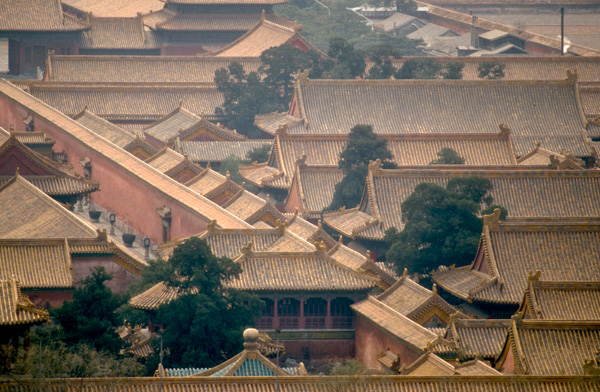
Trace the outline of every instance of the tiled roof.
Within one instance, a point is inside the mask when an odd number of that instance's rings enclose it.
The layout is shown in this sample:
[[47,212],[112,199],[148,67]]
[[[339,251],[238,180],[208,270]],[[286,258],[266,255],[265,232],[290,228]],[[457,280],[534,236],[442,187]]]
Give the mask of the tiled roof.
[[440,166],[436,169],[430,166],[417,169],[410,168],[393,170],[381,169],[376,162],[370,167],[360,208],[324,214],[324,222],[347,236],[383,240],[384,231],[393,226],[400,230],[405,226],[402,220],[401,203],[411,195],[417,185],[424,182],[434,183],[444,187],[449,179],[461,176],[477,176],[489,179],[493,186],[492,195],[495,203],[507,208],[510,217],[523,218],[580,218],[600,216],[600,204],[596,200],[600,192],[600,172],[585,170],[541,170],[525,169],[520,166],[507,166],[499,168],[476,168],[459,165],[452,169],[448,166]]
[[[503,80],[561,80],[565,78],[567,69],[578,74],[578,82],[600,81],[600,57],[594,56],[503,56],[464,57],[449,56],[445,57],[438,57],[434,59],[442,64],[460,62],[464,64],[462,80],[481,80],[478,76],[478,65],[485,62],[498,63],[504,65],[504,75]],[[404,57],[393,61],[394,67],[399,67],[407,60],[420,57]]]
[[[99,184],[95,182],[71,175],[67,173],[73,169],[69,166],[64,166],[49,159],[33,151],[25,146],[20,140],[18,134],[12,133],[10,137],[0,146],[0,156],[4,156],[4,161],[10,163],[11,159],[10,155],[12,151],[17,150],[26,158],[17,157],[18,162],[16,164],[22,173],[27,173],[24,177],[35,186],[48,195],[55,196],[73,195],[93,192],[99,189]],[[8,181],[13,177],[14,173],[6,173],[0,174],[0,186]]]
[[318,222],[318,226],[311,223],[296,214],[284,214],[288,218],[285,224],[287,230],[305,240],[311,242],[315,241],[319,242],[323,241],[327,248],[331,248],[336,245],[336,242],[323,228],[320,221]]
[[259,332],[255,329],[246,329],[244,332],[244,350],[240,353],[226,361],[212,368],[199,372],[194,376],[222,377],[226,376],[243,377],[285,376],[290,376],[295,374],[278,367],[274,364],[259,351]]
[[289,193],[286,201],[290,199],[293,191],[298,193],[300,204],[300,210],[303,217],[307,219],[319,219],[324,208],[328,207],[332,202],[335,187],[344,177],[342,170],[335,167],[304,167],[298,166],[292,182],[292,188]]
[[510,320],[463,319],[457,318],[452,318],[450,323],[447,328],[445,338],[451,342],[456,347],[452,349],[446,346],[438,346],[434,347],[434,351],[441,355],[451,352],[458,353],[464,359],[482,358],[488,360],[494,360],[501,351],[506,339],[511,324]]
[[[185,390],[193,390],[199,392],[220,391],[234,388],[241,392],[261,391],[266,392],[286,391],[303,392],[328,392],[333,388],[343,390],[353,389],[368,392],[409,392],[418,391],[453,392],[475,391],[480,392],[559,392],[598,392],[600,388],[596,377],[554,376],[550,377],[509,375],[501,377],[478,376],[416,377],[392,376],[358,376],[354,375],[332,377],[316,376],[294,377],[280,377],[276,380],[272,377],[189,377],[184,378],[172,377],[163,378],[161,384],[164,392],[173,392]],[[46,379],[45,384],[49,389],[70,392],[119,392],[132,391],[147,392],[155,390],[159,381],[156,377],[133,377],[125,378],[108,377],[104,378],[74,378]],[[18,389],[33,390],[38,387],[38,379],[15,380],[7,379],[0,384],[0,391],[7,392]]]
[[261,216],[267,213],[275,219],[283,222],[285,218],[272,204],[269,199],[265,200],[243,189],[238,194],[221,206],[236,216],[251,224],[255,223],[260,220]]
[[172,169],[181,163],[185,161],[185,157],[177,152],[169,148],[164,148],[152,157],[148,158],[145,162],[159,171],[164,173]]
[[600,321],[600,281],[580,282],[540,281],[540,273],[529,275],[528,284],[520,311],[525,311],[525,318],[548,320],[593,320]]
[[[583,113],[579,104],[576,84],[573,80],[561,81],[437,81],[417,80],[356,81],[310,80],[300,76],[297,86],[297,95],[300,117],[306,120],[307,127],[303,133],[348,133],[355,124],[371,124],[377,134],[437,133],[486,133],[497,129],[499,124],[507,124],[511,130],[517,157],[530,151],[537,140],[544,147],[554,151],[569,150],[576,156],[588,156],[589,152],[585,142]],[[398,105],[389,102],[400,103],[402,110],[398,110]],[[555,111],[556,106],[564,109]]]
[[479,253],[484,253],[486,262],[480,266],[473,263],[471,267],[441,270],[433,274],[433,279],[441,286],[455,295],[472,300],[490,303],[520,304],[527,286],[529,272],[538,270],[543,271],[545,279],[556,281],[600,281],[600,271],[597,267],[597,260],[600,253],[600,226],[597,221],[587,224],[582,220],[576,220],[569,223],[557,223],[538,221],[513,223],[509,220],[498,224],[497,228],[484,224]]
[[299,290],[306,291],[365,291],[376,287],[376,280],[357,273],[342,265],[326,254],[318,251],[309,253],[252,252],[240,256],[236,261],[240,263],[243,271],[239,278],[231,281],[228,285],[233,288],[248,291],[295,291]]
[[80,56],[66,56],[50,54],[44,75],[49,81],[62,82],[94,82],[125,83],[213,83],[216,69],[227,68],[231,62],[236,61],[243,65],[246,72],[256,71],[261,62],[255,58],[222,58],[203,56],[192,56],[188,57],[174,56]]
[[177,135],[180,130],[186,129],[201,121],[202,118],[187,110],[180,104],[177,108],[166,115],[151,125],[144,128],[144,133],[152,137],[165,143],[171,138]]
[[361,316],[369,320],[379,328],[383,329],[394,337],[409,344],[422,352],[426,350],[430,343],[438,339],[438,335],[426,329],[395,310],[372,297],[368,298],[360,302],[351,305],[352,309]]
[[285,230],[280,238],[271,245],[269,247],[267,251],[272,253],[279,252],[283,252],[287,253],[294,252],[300,253],[305,252],[313,252],[317,249],[316,246],[294,234],[288,230]]
[[0,230],[0,238],[9,239],[54,238],[96,238],[97,234],[94,229],[74,214],[55,201],[22,177],[17,175],[0,187]]
[[427,352],[407,367],[403,366],[399,370],[400,374],[407,376],[447,376],[455,374],[455,367],[438,356],[431,352]]
[[455,374],[463,376],[499,376],[503,374],[501,373],[482,361],[477,359],[475,359],[470,361],[464,362],[460,364],[455,367]]
[[45,240],[0,240],[0,269],[3,279],[14,276],[19,281],[22,288],[27,290],[42,289],[73,289],[74,281],[72,274],[72,266],[67,239]]
[[149,289],[131,298],[127,303],[133,308],[145,310],[156,310],[161,306],[177,299],[179,296],[177,289],[172,287],[167,286],[163,281],[153,286]]
[[[221,14],[203,14],[177,13],[173,14],[168,10],[164,10],[161,15],[149,15],[144,17],[146,24],[153,29],[169,31],[224,31],[245,32],[251,29],[261,21],[261,15],[256,13],[252,14],[227,13]],[[276,24],[294,29],[302,27],[299,24],[271,13],[265,13],[263,17],[267,20]]]
[[[239,133],[235,130],[230,130],[219,123],[215,124],[202,117],[198,122],[187,128],[184,128],[175,135],[170,137],[168,140],[173,141],[178,138],[184,141],[243,141],[247,140],[247,137]],[[197,134],[201,131],[207,132],[205,134]]]
[[380,301],[413,320],[417,320],[428,311],[435,306],[445,312],[449,316],[456,314],[457,310],[438,295],[437,288],[434,287],[434,291],[429,290],[412,280],[406,274],[383,293],[376,297]]
[[82,33],[79,40],[79,45],[80,49],[129,49],[133,50],[148,49],[160,49],[161,43],[158,37],[151,31],[145,31],[142,17],[141,15],[132,18],[116,17],[97,17],[91,16],[89,19],[90,29]]
[[220,227],[242,228],[251,226],[220,208],[213,203],[159,172],[148,165],[87,129],[68,117],[14,86],[8,82],[0,79],[0,93],[8,99],[16,101],[41,118],[77,139],[83,144],[95,150],[124,170],[139,178],[152,188],[163,194],[167,195],[189,209],[190,213],[198,215],[209,221],[217,219]]
[[[583,366],[585,362],[596,359],[600,343],[600,322],[568,321],[549,321],[512,319],[512,327],[501,357],[505,356],[509,346],[514,359],[515,369],[518,374],[545,375],[553,375],[564,374],[581,376],[585,374]],[[498,362],[499,367],[502,362]]]
[[[273,113],[269,114],[256,115],[254,124],[259,128],[265,132],[270,134],[275,135],[277,131],[280,127],[285,125],[289,129],[295,127],[301,127],[304,121],[288,114],[289,113]],[[299,132],[301,133],[301,129]]]
[[118,0],[62,0],[63,7],[72,7],[82,12],[91,13],[97,17],[135,17],[140,13],[144,14],[153,10],[155,11],[163,8],[164,4],[161,0],[129,0],[125,2]]
[[0,279],[0,326],[19,325],[28,325],[40,323],[50,320],[49,315],[47,310],[34,307],[27,296],[21,293],[20,283],[13,278],[7,279]]
[[120,147],[124,148],[134,141],[135,135],[104,119],[95,115],[86,108],[84,110],[72,118],[84,126],[110,141]]
[[237,40],[210,54],[214,56],[223,57],[259,57],[267,49],[296,41],[300,41],[306,48],[315,50],[320,52],[317,48],[312,45],[298,33],[299,26],[289,26],[287,22],[283,24],[278,20],[271,21],[269,18],[263,17],[260,21]]
[[60,1],[54,0],[5,0],[0,2],[0,31],[52,32],[77,32],[85,30],[89,28],[87,24],[63,13]]
[[580,91],[582,109],[587,116],[594,117],[600,116],[600,82],[594,82],[592,83],[580,83],[579,91]]
[[554,168],[569,169],[581,170],[586,166],[584,161],[573,156],[569,152],[556,153],[536,145],[535,148],[525,155],[524,155],[517,160],[519,165],[527,165],[550,166]]
[[[505,129],[498,133],[480,134],[407,134],[399,135],[387,134],[378,136],[387,141],[387,146],[393,156],[393,161],[400,166],[408,166],[427,165],[432,161],[439,158],[437,153],[444,148],[452,148],[464,159],[467,165],[491,166],[496,165],[510,165],[516,163],[515,155],[509,130]],[[347,134],[295,134],[281,128],[276,134],[272,152],[267,165],[279,171],[284,175],[273,177],[272,172],[259,166],[243,168],[243,176],[252,177],[253,183],[276,188],[290,188],[296,165],[305,166],[337,166],[340,154],[346,146],[348,139]],[[330,202],[334,184],[325,184],[321,189],[330,189],[327,195],[322,195]],[[262,173],[263,178],[255,178]]]
[[109,120],[143,117],[164,116],[180,103],[194,113],[199,114],[214,114],[214,109],[223,103],[223,97],[213,85],[185,85],[163,84],[156,85],[140,84],[128,84],[58,83],[47,83],[35,83],[30,86],[30,91],[32,95],[63,113],[71,116],[80,112],[84,105],[95,114]]
[[396,282],[396,278],[390,274],[384,269],[382,269],[380,263],[372,262],[370,253],[367,250],[367,255],[365,256],[346,246],[339,242],[328,251],[329,255],[334,259],[347,267],[364,274],[375,278],[379,280],[378,286],[382,289],[387,289]]
[[[42,144],[49,145],[54,145],[55,140],[42,132],[11,132],[16,138],[18,140],[25,145],[38,145]],[[5,142],[11,134],[0,127],[0,143]]]
[[207,168],[195,177],[185,184],[187,187],[200,194],[204,195],[216,189],[225,183],[231,180],[215,171],[209,168]]
[[180,150],[183,154],[187,155],[189,159],[195,162],[203,163],[208,162],[221,162],[227,158],[232,156],[236,156],[242,159],[246,158],[247,153],[254,149],[259,148],[266,144],[270,145],[273,140],[245,140],[241,141],[182,141],[178,142]]

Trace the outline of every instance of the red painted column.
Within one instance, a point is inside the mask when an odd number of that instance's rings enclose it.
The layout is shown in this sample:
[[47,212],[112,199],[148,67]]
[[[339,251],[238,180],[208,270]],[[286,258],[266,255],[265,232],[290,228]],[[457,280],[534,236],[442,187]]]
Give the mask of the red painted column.
[[279,322],[278,307],[278,303],[279,299],[276,297],[274,299],[274,305],[273,318],[272,325],[273,329],[275,329],[279,328]]
[[299,317],[298,328],[301,329],[306,329],[306,321],[304,313],[304,298],[301,297],[299,306],[300,306],[299,313]]
[[332,324],[331,305],[331,298],[329,297],[327,297],[327,308],[325,320],[325,328],[328,329],[332,329]]

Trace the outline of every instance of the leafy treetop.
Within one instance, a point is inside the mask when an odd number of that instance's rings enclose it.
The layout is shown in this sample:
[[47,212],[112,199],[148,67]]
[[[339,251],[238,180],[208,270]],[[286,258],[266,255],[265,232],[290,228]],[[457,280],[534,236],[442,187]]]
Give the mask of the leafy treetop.
[[432,161],[429,165],[452,164],[465,164],[465,159],[460,156],[454,149],[450,148],[443,148],[437,153],[438,159]]
[[505,72],[504,74],[505,65],[497,62],[489,61],[491,62],[483,62],[479,63],[477,69],[478,73],[478,77],[482,79],[500,79],[505,77]]

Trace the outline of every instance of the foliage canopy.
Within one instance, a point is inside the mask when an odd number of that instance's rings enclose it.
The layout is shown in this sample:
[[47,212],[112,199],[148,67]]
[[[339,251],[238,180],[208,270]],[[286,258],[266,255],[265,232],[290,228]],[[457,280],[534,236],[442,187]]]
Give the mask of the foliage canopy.
[[458,154],[454,149],[450,148],[443,148],[437,153],[438,159],[431,161],[430,165],[453,164],[465,164],[465,159]]

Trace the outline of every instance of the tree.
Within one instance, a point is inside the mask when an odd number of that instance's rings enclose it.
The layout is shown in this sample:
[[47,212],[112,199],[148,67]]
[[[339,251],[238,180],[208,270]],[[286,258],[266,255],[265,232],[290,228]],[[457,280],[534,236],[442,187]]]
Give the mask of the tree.
[[369,79],[389,79],[397,70],[392,64],[391,58],[401,58],[401,53],[399,49],[395,48],[388,44],[381,44],[372,48],[367,52],[368,56],[374,63],[374,64],[369,70],[367,77]]
[[250,163],[257,162],[259,163],[266,162],[269,158],[271,150],[271,144],[264,144],[261,146],[253,149],[247,152],[245,162]]
[[491,61],[492,62],[483,62],[479,63],[477,69],[478,73],[478,77],[482,79],[500,79],[505,77],[505,72],[504,74],[505,64],[500,63]]
[[95,267],[91,274],[82,281],[83,286],[74,290],[73,300],[64,302],[63,306],[53,310],[51,314],[61,326],[63,330],[65,343],[72,345],[81,344],[86,344],[100,351],[105,350],[114,354],[118,353],[123,343],[115,331],[120,321],[114,311],[123,303],[123,299],[112,293],[110,289],[103,283],[113,278],[101,267]]
[[223,104],[215,109],[216,114],[224,115],[227,122],[228,127],[235,129],[250,136],[258,136],[258,131],[254,125],[254,119],[256,114],[273,112],[277,109],[273,101],[269,96],[269,92],[265,84],[262,83],[261,76],[256,72],[251,72],[247,74],[241,64],[237,62],[232,62],[227,69],[223,68],[215,71],[215,83],[219,92],[223,93],[224,99]]
[[432,161],[429,165],[452,164],[465,164],[465,159],[458,155],[458,154],[454,149],[450,148],[443,148],[437,153],[438,159]]
[[[346,77],[341,77],[342,79],[360,77],[364,72],[366,66],[365,55],[362,51],[355,49],[354,45],[348,43],[345,39],[338,37],[332,37],[329,42],[328,56],[336,60],[337,64],[329,71],[329,76],[334,79],[338,76],[348,76]],[[335,70],[334,76],[331,74]]]
[[445,64],[432,58],[425,58],[421,59],[410,59],[404,62],[402,66],[395,74],[395,79],[462,79],[462,70],[464,67],[464,63],[460,62],[449,62]]
[[[471,262],[476,252],[482,228],[481,211],[483,206],[490,206],[494,199],[488,194],[492,189],[491,181],[475,176],[460,178],[455,178],[449,181],[446,188],[430,183],[422,183],[416,186],[414,191],[402,204],[402,220],[406,225],[400,233],[394,228],[387,231],[385,239],[390,247],[386,255],[387,260],[394,263],[397,270],[401,271],[405,268],[412,272],[426,273],[442,265],[465,265]],[[506,215],[506,209],[504,213],[503,220]]]
[[349,207],[355,207],[360,201],[368,169],[368,163],[377,159],[381,159],[383,168],[396,168],[396,164],[392,161],[393,156],[387,148],[387,140],[378,138],[370,125],[356,125],[350,130],[348,143],[340,155],[338,166],[344,173],[344,178],[335,187],[333,199],[331,204],[326,210],[335,210],[344,206]]
[[205,240],[192,236],[177,247],[169,261],[173,266],[175,272],[166,284],[176,289],[182,294],[178,299],[159,308],[158,319],[166,325],[163,335],[164,346],[169,348],[169,354],[164,362],[166,367],[206,367],[213,366],[238,353],[242,346],[242,331],[253,324],[254,317],[259,316],[261,303],[256,296],[229,288],[225,284],[238,277],[241,272],[241,266],[228,258],[215,256]]

